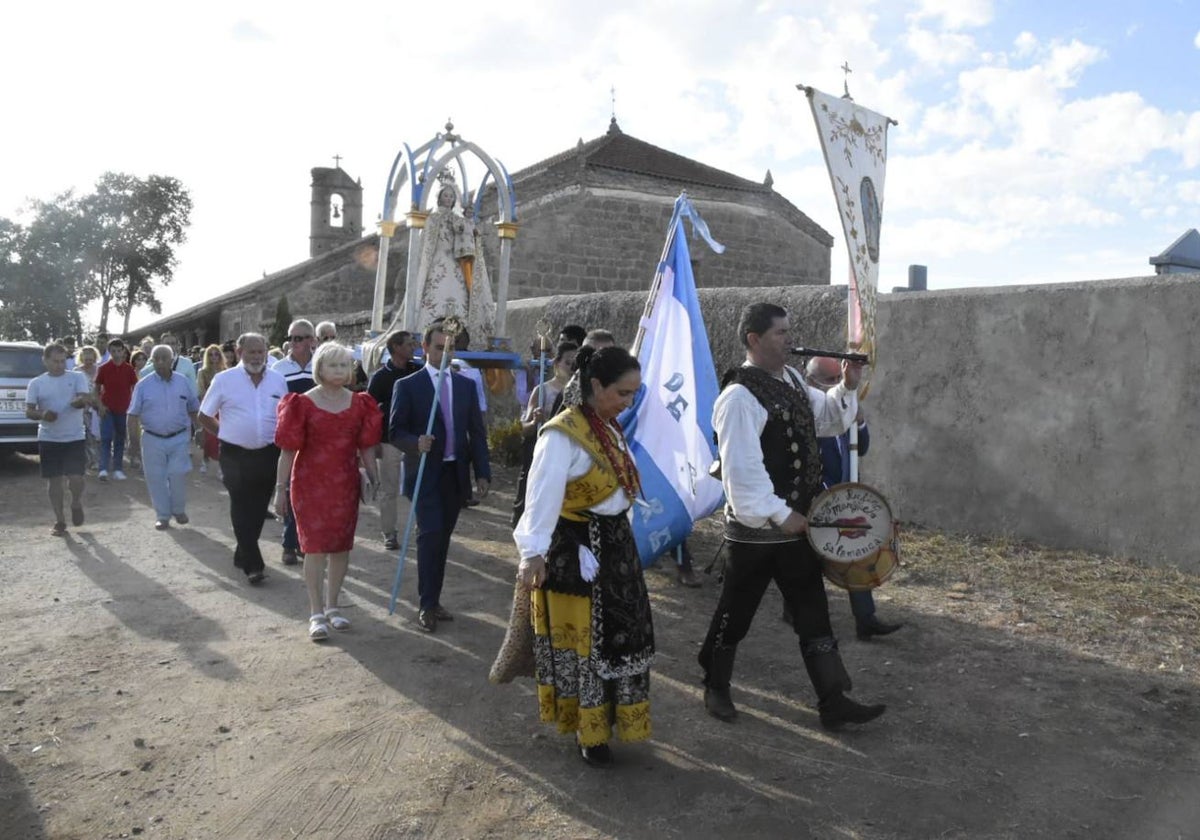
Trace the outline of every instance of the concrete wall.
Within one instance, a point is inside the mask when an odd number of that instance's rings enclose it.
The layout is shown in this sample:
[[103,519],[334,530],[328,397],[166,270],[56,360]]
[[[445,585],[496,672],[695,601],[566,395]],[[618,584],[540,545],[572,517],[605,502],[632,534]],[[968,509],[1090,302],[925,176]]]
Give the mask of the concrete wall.
[[[1046,545],[1133,556],[1200,574],[1200,559],[1190,534],[1199,483],[1200,375],[1193,369],[1200,350],[1200,274],[1038,286],[889,295],[880,297],[878,329],[881,353],[866,407],[873,440],[861,477],[887,495],[899,519],[951,530],[1033,540]],[[838,348],[845,330],[845,288],[701,289],[700,296],[719,372],[742,358],[732,330],[742,304],[758,299],[776,300],[792,312],[795,343]],[[646,299],[643,292],[514,301],[508,320],[516,346],[528,347],[538,318],[545,314],[556,329],[569,322],[611,328],[622,343],[631,343]]]
[[1200,386],[1194,367],[1200,340],[1194,328],[1200,317],[1200,277],[1193,275],[888,296],[880,309],[879,342],[884,351],[868,408],[876,419],[865,475],[889,497],[902,518],[951,529],[1032,539],[1047,545],[1132,556],[1200,573],[1200,563],[1190,533],[1200,467],[1197,409]]

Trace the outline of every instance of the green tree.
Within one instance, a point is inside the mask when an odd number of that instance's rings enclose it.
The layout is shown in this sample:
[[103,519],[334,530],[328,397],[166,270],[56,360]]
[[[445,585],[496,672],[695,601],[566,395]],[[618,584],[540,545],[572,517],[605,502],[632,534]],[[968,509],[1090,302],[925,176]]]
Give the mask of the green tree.
[[0,218],[0,332],[6,337],[46,340],[66,335],[83,336],[82,309],[94,300],[101,302],[98,332],[109,332],[108,320],[113,310],[125,316],[124,331],[128,330],[129,312],[143,304],[156,313],[162,311],[155,289],[172,281],[176,263],[175,246],[184,243],[192,205],[189,194],[177,179],[152,175],[144,180],[127,174],[107,172],[98,181],[94,192],[80,197],[70,190],[48,201],[34,201],[29,205],[32,217],[27,226]]
[[32,202],[30,208],[34,215],[28,228],[8,219],[0,219],[0,337],[20,340],[29,339],[41,342],[70,335],[78,337],[83,333],[80,312],[83,302],[78,283],[82,275],[79,233],[73,194],[65,193],[49,203]]
[[127,174],[108,172],[100,177],[95,192],[80,199],[85,225],[87,282],[89,290],[100,303],[99,332],[107,332],[110,312],[114,309],[124,316],[123,331],[127,331],[130,313],[137,305],[145,305],[155,314],[162,312],[155,286],[170,284],[176,263],[175,247],[185,241],[192,205],[190,194],[176,178],[152,175],[143,180]]
[[281,295],[277,304],[274,322],[268,337],[269,345],[275,347],[282,346],[288,335],[288,329],[293,321],[286,295]]

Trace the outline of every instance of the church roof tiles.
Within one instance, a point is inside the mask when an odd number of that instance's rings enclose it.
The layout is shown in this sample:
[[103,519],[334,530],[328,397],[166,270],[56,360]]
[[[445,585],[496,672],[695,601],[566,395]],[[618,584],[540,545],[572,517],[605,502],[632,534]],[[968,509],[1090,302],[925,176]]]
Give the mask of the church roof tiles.
[[619,129],[614,118],[607,133],[544,160],[513,174],[513,180],[517,181],[554,169],[570,165],[578,166],[580,161],[586,166],[634,173],[676,181],[681,183],[760,193],[772,191],[765,184],[743,178],[672,152],[626,134]]

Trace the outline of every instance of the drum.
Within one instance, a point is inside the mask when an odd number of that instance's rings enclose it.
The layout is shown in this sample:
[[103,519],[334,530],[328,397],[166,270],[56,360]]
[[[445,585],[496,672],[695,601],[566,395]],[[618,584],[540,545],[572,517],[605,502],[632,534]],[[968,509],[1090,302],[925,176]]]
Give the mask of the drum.
[[823,491],[813,502],[808,515],[808,540],[821,559],[824,576],[834,585],[850,591],[863,591],[878,587],[893,573],[898,563],[898,544],[895,525],[889,505],[879,492],[862,483],[842,483]]

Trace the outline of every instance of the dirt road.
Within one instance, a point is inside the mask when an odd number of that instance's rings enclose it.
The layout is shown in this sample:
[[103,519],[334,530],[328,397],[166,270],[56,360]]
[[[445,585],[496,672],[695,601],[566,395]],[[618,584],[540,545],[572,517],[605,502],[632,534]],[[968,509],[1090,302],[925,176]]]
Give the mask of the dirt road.
[[[884,641],[856,642],[845,596],[831,590],[834,619],[858,698],[890,704],[884,719],[860,731],[830,736],[819,728],[795,638],[779,620],[780,599],[772,588],[738,657],[734,694],[744,714],[731,726],[704,714],[695,656],[717,593],[711,578],[698,590],[682,588],[667,571],[650,571],[659,653],[653,677],[653,742],[615,746],[616,767],[590,770],[573,754],[569,741],[538,722],[531,683],[492,687],[485,677],[505,628],[515,564],[507,518],[514,476],[501,472],[491,498],[461,518],[443,600],[458,619],[425,636],[414,625],[415,567],[410,561],[396,616],[385,612],[395,558],[376,539],[376,516],[364,510],[346,589],[353,629],[320,646],[306,640],[306,602],[298,569],[282,567],[272,546],[268,583],[252,589],[233,568],[225,493],[215,475],[192,475],[189,526],[155,532],[142,481],[89,485],[88,521],[64,539],[49,536],[43,489],[33,458],[0,459],[0,729],[0,838],[551,838],[565,837],[1066,838],[1200,838],[1200,710],[1194,645],[1182,651],[1184,673],[1122,667],[1118,636],[1091,638],[1086,657],[1061,639],[995,617],[1002,593],[974,591],[949,600],[945,583],[903,571],[878,594],[881,613],[908,626]],[[697,557],[710,557],[716,544],[709,528],[696,543]],[[278,540],[279,526],[268,523],[263,542]]]

